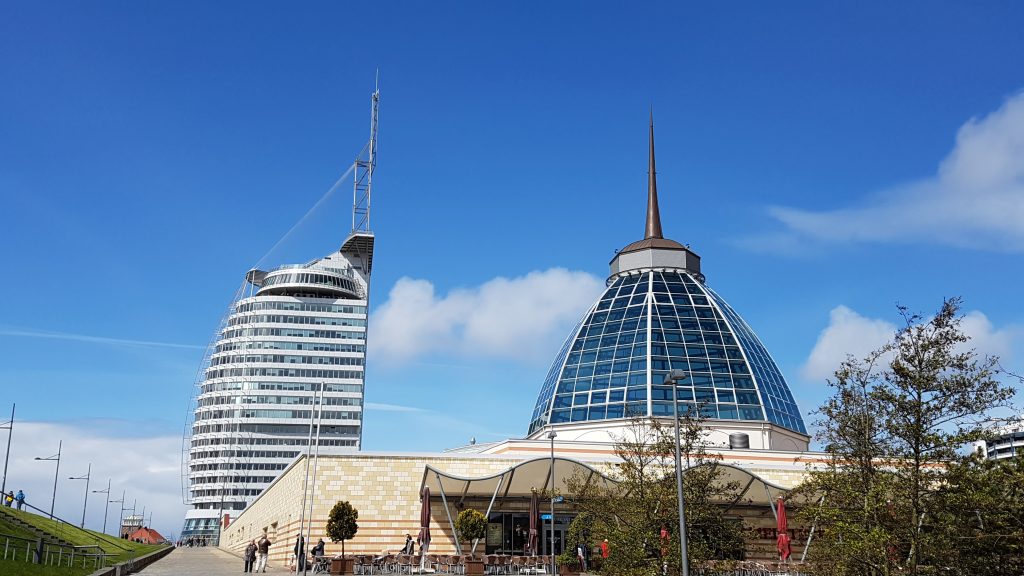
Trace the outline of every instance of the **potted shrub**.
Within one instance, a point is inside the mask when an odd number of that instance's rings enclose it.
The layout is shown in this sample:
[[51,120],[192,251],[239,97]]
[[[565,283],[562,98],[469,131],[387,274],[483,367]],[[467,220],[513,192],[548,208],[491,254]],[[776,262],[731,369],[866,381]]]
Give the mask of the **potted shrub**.
[[[472,509],[468,509],[461,512],[457,518],[455,523],[455,527],[459,538],[471,541],[478,540],[486,536],[486,519],[483,514],[476,510]],[[477,559],[475,555],[466,561],[465,575],[470,576],[477,576],[484,574],[484,568],[482,559]]]
[[330,574],[353,574],[353,560],[345,556],[345,541],[353,538],[358,530],[357,520],[358,512],[348,501],[339,501],[331,509],[325,531],[332,542],[342,542],[342,553],[340,557],[332,559],[330,569]]
[[580,568],[579,561],[576,555],[575,549],[567,549],[561,554],[556,557],[556,562],[559,570],[559,574],[563,576],[572,576],[580,574]]

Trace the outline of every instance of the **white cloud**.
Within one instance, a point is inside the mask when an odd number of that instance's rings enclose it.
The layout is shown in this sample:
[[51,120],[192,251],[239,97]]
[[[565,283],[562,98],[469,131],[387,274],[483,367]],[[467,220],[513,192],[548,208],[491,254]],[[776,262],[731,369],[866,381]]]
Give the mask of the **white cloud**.
[[[897,325],[885,320],[865,317],[845,306],[841,305],[830,311],[829,325],[821,332],[807,360],[801,368],[801,376],[808,381],[822,381],[831,377],[842,361],[850,355],[858,359],[864,358],[868,353],[881,347],[893,338]],[[971,311],[964,315],[960,329],[971,339],[961,347],[975,350],[981,355],[990,355],[1008,359],[1011,354],[1017,329],[1013,326],[996,329],[988,318],[980,311]]]
[[801,375],[808,380],[824,380],[830,377],[848,355],[858,358],[863,358],[870,352],[890,341],[896,329],[895,325],[884,320],[865,318],[846,306],[840,305],[830,311],[829,325],[822,331],[806,362],[801,369]]
[[[55,469],[55,461],[35,461],[36,457],[46,458],[57,454],[59,440],[63,441],[54,510],[54,514],[76,525],[81,522],[86,480],[70,480],[69,477],[85,475],[91,462],[90,490],[105,490],[110,478],[112,499],[120,499],[123,490],[129,509],[135,501],[140,515],[144,506],[147,519],[152,514],[153,527],[168,538],[179,533],[183,523],[186,507],[182,502],[180,467],[182,440],[180,436],[137,437],[125,436],[110,436],[97,431],[89,422],[78,424],[58,424],[15,420],[6,485],[8,491],[24,490],[27,503],[49,512],[53,493]],[[96,530],[102,529],[104,517],[104,494],[89,493],[85,527]],[[110,504],[107,522],[107,533],[116,533],[121,503]],[[0,442],[6,442],[6,435],[0,434]]]
[[429,354],[452,354],[464,356],[515,359],[533,362],[549,360],[555,348],[604,287],[601,280],[587,273],[555,268],[514,278],[494,278],[477,287],[454,290],[443,296],[436,295],[433,284],[425,280],[402,278],[393,287],[386,302],[372,315],[370,345],[374,361],[402,362]]
[[783,207],[770,207],[769,212],[795,236],[833,242],[917,242],[971,248],[1018,252],[1024,251],[1024,109],[1024,92],[1010,98],[997,110],[982,119],[972,118],[959,129],[954,148],[940,164],[936,175],[870,196],[859,206],[822,211],[814,211]]

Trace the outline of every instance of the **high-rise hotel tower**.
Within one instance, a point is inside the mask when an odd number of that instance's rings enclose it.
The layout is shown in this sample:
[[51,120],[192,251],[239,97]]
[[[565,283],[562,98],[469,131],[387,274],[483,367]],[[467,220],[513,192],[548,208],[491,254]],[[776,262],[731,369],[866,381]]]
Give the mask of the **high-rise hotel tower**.
[[282,266],[270,271],[251,269],[215,336],[196,383],[196,399],[183,446],[183,473],[186,503],[190,506],[181,536],[217,544],[220,523],[241,511],[300,454],[311,448],[320,452],[359,451],[361,440],[368,301],[375,236],[369,230],[369,201],[376,156],[376,127],[379,92],[373,94],[371,138],[354,166],[353,230],[337,252],[304,264]]

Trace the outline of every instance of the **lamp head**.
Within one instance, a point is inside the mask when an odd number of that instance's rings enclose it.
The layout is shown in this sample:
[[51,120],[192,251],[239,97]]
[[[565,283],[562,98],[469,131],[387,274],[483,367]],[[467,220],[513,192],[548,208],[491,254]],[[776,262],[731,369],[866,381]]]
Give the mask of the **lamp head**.
[[689,377],[688,373],[682,370],[676,369],[669,372],[665,377],[663,383],[665,385],[669,385],[675,382],[683,380]]
[[553,430],[552,430],[548,433],[547,438],[552,439],[556,438],[557,436],[556,432]]

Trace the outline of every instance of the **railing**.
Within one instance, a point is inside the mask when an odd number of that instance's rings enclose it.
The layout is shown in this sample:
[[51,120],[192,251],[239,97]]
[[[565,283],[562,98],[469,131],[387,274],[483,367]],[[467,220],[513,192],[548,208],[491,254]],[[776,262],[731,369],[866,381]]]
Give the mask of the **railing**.
[[101,547],[95,545],[83,546],[76,546],[52,543],[39,538],[34,540],[6,534],[0,534],[3,552],[2,559],[62,567],[73,567],[77,564],[84,568],[90,568],[97,569],[105,567],[107,558],[117,555],[104,553]]

